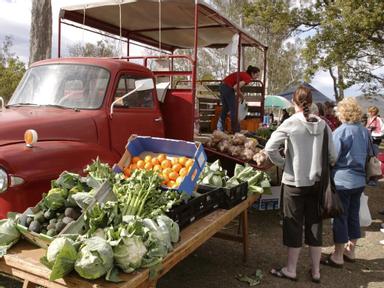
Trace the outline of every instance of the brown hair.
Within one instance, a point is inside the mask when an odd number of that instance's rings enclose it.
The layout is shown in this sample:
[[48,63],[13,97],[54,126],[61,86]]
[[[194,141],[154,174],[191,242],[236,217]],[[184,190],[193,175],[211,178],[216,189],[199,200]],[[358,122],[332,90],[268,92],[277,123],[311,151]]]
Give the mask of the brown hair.
[[304,110],[303,111],[304,117],[308,120],[310,109],[312,102],[312,94],[310,89],[304,86],[299,86],[295,92],[293,96],[293,102],[299,107]]
[[316,104],[318,108],[319,116],[325,116],[324,107],[324,105],[322,103],[318,102]]
[[374,113],[375,117],[379,112],[379,109],[375,106],[371,106],[368,108],[368,112],[373,113]]

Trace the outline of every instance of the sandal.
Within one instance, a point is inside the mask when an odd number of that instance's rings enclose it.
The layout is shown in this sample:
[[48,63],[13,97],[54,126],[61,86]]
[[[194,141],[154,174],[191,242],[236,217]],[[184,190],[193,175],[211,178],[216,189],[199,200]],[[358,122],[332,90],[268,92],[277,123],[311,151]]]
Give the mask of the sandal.
[[272,269],[270,272],[270,274],[276,277],[286,279],[293,281],[297,282],[296,281],[298,280],[297,277],[291,277],[287,275],[283,272],[283,268],[279,268],[281,269]]
[[329,266],[335,268],[343,268],[343,264],[339,264],[333,261],[331,257],[332,255],[333,254],[329,254],[326,258],[321,259],[320,262],[321,264]]
[[309,272],[311,279],[312,282],[317,284],[321,283],[320,277],[314,277],[312,273],[312,269],[310,269]]

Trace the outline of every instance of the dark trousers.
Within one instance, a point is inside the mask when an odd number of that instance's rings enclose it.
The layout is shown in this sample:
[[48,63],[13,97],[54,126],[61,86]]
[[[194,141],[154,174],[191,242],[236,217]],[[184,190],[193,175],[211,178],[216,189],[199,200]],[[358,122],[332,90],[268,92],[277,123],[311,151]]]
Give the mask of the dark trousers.
[[341,216],[334,218],[333,223],[333,230],[334,242],[339,244],[346,243],[350,240],[357,239],[361,237],[359,217],[360,203],[360,198],[363,191],[365,187],[360,187],[360,188],[344,190],[336,190],[341,201],[343,205],[344,212]]
[[219,130],[224,131],[225,127],[225,120],[228,112],[230,112],[231,123],[231,127],[233,132],[237,132],[240,131],[239,123],[238,122],[236,118],[236,97],[234,89],[224,84],[220,84],[220,94],[222,105],[222,109],[220,118],[217,127]]
[[298,187],[286,185],[284,183],[283,206],[283,244],[288,247],[295,248],[302,247],[303,231],[303,224],[304,226],[304,241],[306,245],[318,247],[322,245],[322,218],[318,215],[319,187],[319,183],[314,184],[316,185],[305,187]]

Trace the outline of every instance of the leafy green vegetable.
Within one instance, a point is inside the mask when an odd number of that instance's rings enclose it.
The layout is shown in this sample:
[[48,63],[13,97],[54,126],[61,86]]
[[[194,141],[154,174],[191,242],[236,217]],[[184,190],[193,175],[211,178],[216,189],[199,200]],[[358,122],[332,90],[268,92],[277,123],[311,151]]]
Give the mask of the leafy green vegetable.
[[158,174],[154,171],[139,170],[135,170],[132,176],[126,180],[122,180],[120,183],[116,183],[113,188],[116,195],[119,200],[121,210],[123,215],[133,215],[142,216],[147,213],[145,210],[145,205],[148,199],[150,199],[154,194],[158,193],[158,189],[162,180]]
[[57,279],[61,278],[68,274],[73,270],[74,266],[77,256],[77,252],[75,248],[74,243],[71,239],[61,237],[53,240],[48,247],[45,259],[42,259],[42,263],[46,265],[51,269],[50,280],[53,281]]
[[6,254],[7,250],[14,244],[19,240],[20,234],[18,230],[16,228],[15,223],[13,219],[3,219],[1,220],[0,221],[0,257],[1,257]]
[[227,171],[222,168],[219,160],[216,160],[215,162],[211,164],[207,164],[200,175],[199,179],[197,183],[200,184],[204,185],[208,185],[216,187],[222,187],[226,186],[226,180],[228,179],[227,172]]
[[60,174],[59,178],[53,181],[53,188],[61,188],[69,190],[79,184],[81,178],[80,175],[73,173],[65,171]]
[[115,175],[110,166],[106,163],[101,163],[98,156],[97,159],[93,160],[92,164],[88,165],[87,166],[84,170],[84,171],[94,179],[99,182],[110,181],[108,182],[113,183]]
[[82,277],[88,279],[96,279],[106,274],[113,266],[113,251],[111,246],[107,242],[107,241],[99,237],[91,237],[93,238],[86,239],[83,243],[78,254],[75,264],[75,269],[78,274]]
[[44,205],[49,208],[53,210],[56,210],[61,208],[64,207],[66,198],[68,194],[66,189],[62,188],[52,188],[44,198]]
[[234,176],[227,181],[227,187],[233,187],[238,185],[242,182],[248,182],[248,193],[261,193],[259,194],[266,193],[271,193],[270,186],[271,188],[270,182],[270,178],[268,174],[262,171],[257,170],[252,167],[248,165],[244,166],[237,163],[234,170]]
[[120,242],[117,246],[113,248],[114,255],[114,259],[117,266],[122,269],[125,273],[129,273],[140,267],[142,262],[143,257],[147,251],[147,250],[143,242],[139,236],[134,236],[130,237],[123,237]]

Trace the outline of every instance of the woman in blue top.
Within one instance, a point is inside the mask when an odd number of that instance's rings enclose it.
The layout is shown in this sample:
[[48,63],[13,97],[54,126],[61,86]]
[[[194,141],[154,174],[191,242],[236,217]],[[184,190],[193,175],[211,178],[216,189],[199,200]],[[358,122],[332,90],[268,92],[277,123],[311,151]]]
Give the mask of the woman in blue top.
[[365,165],[368,153],[371,154],[369,146],[369,132],[361,123],[362,111],[355,99],[351,97],[345,99],[338,104],[338,117],[342,124],[333,133],[333,140],[336,148],[337,156],[336,163],[333,168],[332,173],[335,181],[336,189],[344,208],[344,213],[333,220],[333,231],[335,247],[334,253],[329,255],[326,259],[322,260],[322,264],[328,265],[339,268],[343,266],[344,260],[353,262],[355,257],[355,246],[357,241],[361,236],[359,218],[360,198],[366,184],[366,180]]

